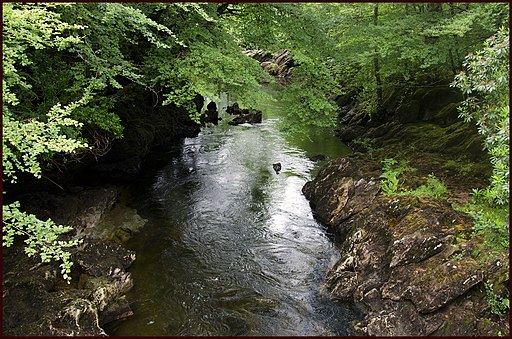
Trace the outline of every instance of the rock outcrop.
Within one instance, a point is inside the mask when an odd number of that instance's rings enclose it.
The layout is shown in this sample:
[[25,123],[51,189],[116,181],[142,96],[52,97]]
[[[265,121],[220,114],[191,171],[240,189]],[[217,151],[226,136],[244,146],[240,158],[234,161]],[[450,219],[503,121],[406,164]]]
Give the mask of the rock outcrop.
[[297,65],[293,58],[291,51],[286,49],[273,53],[268,51],[260,50],[249,50],[245,51],[245,54],[259,61],[262,68],[268,73],[276,78],[280,83],[286,84],[292,76],[293,70]]
[[241,109],[236,102],[231,105],[227,107],[226,112],[229,114],[237,116],[232,120],[227,123],[233,125],[237,125],[245,123],[249,123],[251,124],[258,123],[262,123],[262,111],[254,109]]
[[315,216],[335,233],[341,244],[341,257],[328,274],[324,288],[336,298],[357,304],[365,315],[364,319],[353,327],[361,334],[376,336],[465,335],[494,335],[499,332],[508,333],[508,324],[490,321],[483,285],[488,279],[504,290],[508,285],[508,253],[492,254],[482,246],[481,239],[472,236],[472,220],[466,215],[452,209],[448,202],[404,195],[387,197],[378,194],[379,188],[376,178],[380,174],[378,163],[362,156],[335,159],[325,165],[314,180],[304,185],[303,192],[310,201]]
[[216,125],[221,118],[219,118],[219,113],[217,109],[217,105],[215,102],[211,101],[207,106],[204,115],[202,115],[200,121],[202,126],[203,124],[203,127],[205,123],[212,123]]
[[113,186],[84,189],[76,194],[64,193],[35,193],[19,197],[25,210],[43,219],[51,217],[55,222],[74,226],[75,230],[68,237],[80,237],[85,240],[80,246],[71,251],[73,260],[71,285],[61,278],[57,264],[40,264],[37,258],[28,258],[20,247],[13,247],[3,251],[3,335],[55,336],[73,335],[86,336],[106,336],[102,326],[109,322],[127,317],[133,314],[124,295],[132,288],[133,282],[130,273],[126,271],[135,259],[135,253],[113,242],[105,240],[104,230],[96,227],[111,210],[119,195],[119,188]]
[[[116,94],[118,98],[115,105],[112,109],[120,118],[124,129],[122,138],[113,140],[109,151],[102,156],[82,158],[81,171],[77,176],[85,178],[89,181],[93,179],[101,179],[105,182],[126,182],[135,179],[140,171],[142,162],[152,149],[157,148],[165,149],[181,138],[198,136],[201,124],[194,121],[190,118],[190,114],[185,108],[172,105],[162,105],[163,97],[157,96],[136,84],[130,84]],[[199,113],[203,105],[204,99],[198,95],[194,100],[195,107]],[[211,119],[215,118],[213,112],[209,114]]]
[[482,136],[478,134],[476,127],[471,124],[467,124],[458,118],[457,107],[462,100],[460,92],[445,85],[413,89],[407,87],[385,91],[383,106],[385,112],[384,121],[373,121],[369,114],[360,106],[353,93],[334,98],[340,108],[336,133],[340,139],[356,150],[361,150],[357,143],[351,143],[357,139],[371,139],[374,148],[389,147],[399,148],[403,146],[414,147],[416,151],[443,153],[453,155],[465,154],[474,159],[485,157],[485,153],[482,149]]
[[[187,110],[170,105],[166,106],[161,105],[162,98],[135,84],[130,84],[114,95],[119,98],[112,110],[118,114],[124,127],[123,138],[112,140],[112,136],[105,135],[99,139],[91,139],[104,143],[104,155],[87,155],[79,162],[68,162],[57,170],[46,170],[41,179],[21,173],[17,184],[7,184],[4,204],[18,199],[23,210],[43,220],[51,219],[58,224],[73,226],[73,231],[63,236],[63,240],[82,238],[84,242],[77,248],[70,249],[72,262],[71,284],[67,284],[60,274],[60,268],[57,263],[41,264],[38,258],[28,258],[23,250],[23,243],[19,240],[10,248],[3,250],[3,335],[46,336],[76,335],[83,336],[105,336],[103,325],[129,316],[133,313],[125,297],[133,284],[128,268],[135,259],[135,253],[121,246],[147,222],[132,209],[124,207],[121,212],[112,206],[119,200],[122,189],[112,184],[129,182],[137,177],[143,160],[153,148],[158,148],[166,150],[173,147],[180,138],[195,136],[200,132],[200,125],[191,119]],[[201,96],[195,96],[194,103],[199,113],[205,101]],[[209,112],[217,112],[213,104],[208,107]],[[86,129],[85,134],[95,132],[91,129]]]

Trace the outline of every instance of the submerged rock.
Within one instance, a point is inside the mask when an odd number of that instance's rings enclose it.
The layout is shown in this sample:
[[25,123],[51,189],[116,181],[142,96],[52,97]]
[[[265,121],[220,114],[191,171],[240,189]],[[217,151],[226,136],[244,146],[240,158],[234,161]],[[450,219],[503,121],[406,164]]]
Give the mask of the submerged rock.
[[323,154],[319,154],[314,156],[309,157],[310,160],[315,162],[319,161],[323,161],[327,159],[327,156]]
[[282,167],[281,163],[275,163],[272,165],[274,170],[277,173],[275,174],[279,174],[280,170],[281,172]]

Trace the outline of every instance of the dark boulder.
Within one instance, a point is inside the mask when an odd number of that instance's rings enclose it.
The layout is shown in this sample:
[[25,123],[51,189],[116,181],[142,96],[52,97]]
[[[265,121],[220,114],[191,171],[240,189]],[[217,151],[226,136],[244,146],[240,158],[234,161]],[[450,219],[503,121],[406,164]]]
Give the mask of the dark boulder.
[[348,142],[361,137],[367,130],[367,128],[362,126],[356,125],[350,125],[346,126],[343,126],[336,130],[335,133],[342,141],[347,142]]
[[217,111],[217,105],[214,101],[210,101],[212,102],[208,103],[207,108],[207,110],[213,111]]
[[315,162],[319,161],[323,161],[327,159],[327,156],[323,154],[319,154],[314,156],[309,157],[310,160]]
[[238,115],[242,114],[242,111],[239,106],[236,102],[231,105],[228,106],[226,110],[227,113],[233,115]]
[[280,170],[281,172],[282,167],[281,163],[275,163],[272,165],[274,170],[277,173],[275,174],[279,174]]
[[256,123],[261,123],[262,121],[262,111],[253,109],[242,109],[242,114],[236,116],[232,121],[228,122],[228,124],[233,125],[237,125],[245,123],[253,124]]
[[202,125],[206,123],[212,123],[216,125],[221,118],[219,118],[219,113],[217,109],[217,106],[215,102],[211,101],[212,102],[208,103],[207,108],[204,114],[202,115],[200,120]]

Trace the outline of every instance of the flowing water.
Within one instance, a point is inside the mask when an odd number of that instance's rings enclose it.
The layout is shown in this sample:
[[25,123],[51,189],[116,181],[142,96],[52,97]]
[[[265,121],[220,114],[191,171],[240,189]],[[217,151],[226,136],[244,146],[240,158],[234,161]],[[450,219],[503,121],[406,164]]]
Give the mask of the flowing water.
[[[135,285],[128,297],[135,314],[128,319],[111,324],[106,330],[112,335],[156,335],[165,336],[190,335],[348,335],[348,323],[356,317],[348,306],[336,303],[319,290],[327,270],[337,259],[339,255],[324,226],[315,221],[308,203],[300,191],[317,165],[307,157],[323,153],[331,158],[348,152],[346,146],[327,133],[313,133],[311,139],[286,138],[277,129],[278,117],[267,112],[261,125],[228,126],[225,118],[220,125],[205,127],[198,137],[185,139],[176,149],[158,156],[157,166],[148,164],[140,180],[130,188],[127,204],[148,221],[138,234],[126,245],[137,252],[137,258],[131,268]],[[282,171],[277,175],[271,166],[278,161],[282,164]],[[270,112],[283,108],[274,103]]]

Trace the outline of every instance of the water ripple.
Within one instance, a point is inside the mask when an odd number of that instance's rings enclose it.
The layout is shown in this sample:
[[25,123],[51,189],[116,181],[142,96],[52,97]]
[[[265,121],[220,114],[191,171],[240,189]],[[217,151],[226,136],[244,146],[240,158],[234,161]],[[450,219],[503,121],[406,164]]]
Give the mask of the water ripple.
[[[305,149],[291,144],[276,129],[277,119],[270,119],[251,127],[222,125],[204,129],[199,137],[185,140],[180,151],[172,153],[167,164],[154,172],[151,184],[144,194],[151,203],[134,201],[132,205],[140,210],[148,221],[142,231],[130,246],[137,251],[137,259],[131,269],[136,286],[128,295],[136,314],[124,322],[113,325],[109,333],[119,335],[325,335],[347,334],[347,326],[339,321],[340,316],[349,319],[353,316],[348,309],[320,296],[318,292],[326,270],[339,256],[326,235],[324,228],[314,220],[308,203],[301,192],[301,188],[311,176],[310,172],[316,165],[306,157],[335,142],[324,136],[315,143],[317,150]],[[277,175],[272,168],[274,162],[281,162],[283,170]]]

